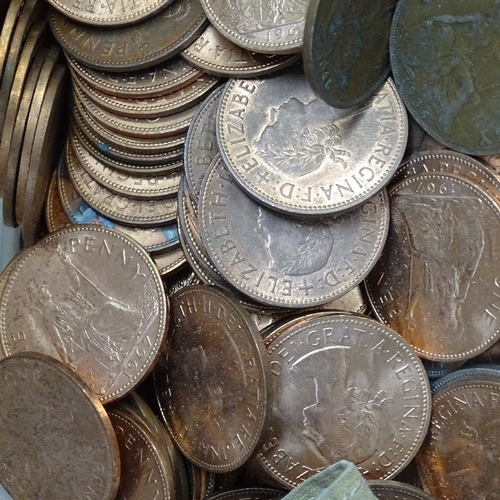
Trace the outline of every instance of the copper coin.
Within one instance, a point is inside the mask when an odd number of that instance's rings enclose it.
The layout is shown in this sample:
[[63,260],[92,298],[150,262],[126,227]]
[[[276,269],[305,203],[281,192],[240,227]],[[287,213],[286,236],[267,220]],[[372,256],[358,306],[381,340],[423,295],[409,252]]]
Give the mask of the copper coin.
[[202,5],[210,21],[224,36],[245,49],[263,53],[279,54],[300,52],[302,48],[305,16],[310,0],[285,0],[278,2],[247,2],[240,0],[229,3],[222,0],[201,0]]
[[162,449],[161,442],[144,427],[141,423],[119,408],[110,408],[108,413],[116,435],[120,452],[121,462],[121,479],[117,498],[125,498],[129,500],[142,500],[148,498],[159,500],[169,500],[175,497],[175,484],[172,466]]
[[88,67],[68,56],[69,67],[84,81],[97,90],[115,96],[125,98],[141,98],[167,94],[183,87],[198,79],[204,73],[189,64],[180,57],[175,57],[155,66],[146,68],[135,72],[115,73],[100,71]]
[[149,227],[162,226],[175,220],[177,211],[177,198],[165,198],[157,200],[137,200],[115,194],[99,184],[89,175],[81,165],[71,148],[68,152],[68,161],[67,166],[70,178],[81,197],[93,208],[99,213],[115,222],[135,227]]
[[117,441],[107,414],[96,396],[81,379],[59,361],[46,355],[30,353],[16,355],[0,361],[0,399],[2,403],[0,411],[0,460],[2,464],[0,471],[0,482],[14,498],[47,500],[69,498],[98,498],[104,500],[113,500],[118,489],[120,462]]
[[419,488],[403,483],[396,481],[381,481],[369,480],[368,484],[372,492],[380,500],[435,500]]
[[57,171],[54,171],[50,182],[47,194],[45,208],[45,220],[48,231],[53,232],[68,226],[72,223],[64,210],[58,189],[58,175]]
[[49,20],[53,33],[66,52],[77,60],[91,67],[101,70],[119,72],[140,70],[160,63],[174,56],[195,40],[205,27],[206,19],[198,0],[175,0],[174,2],[151,18],[129,26],[115,28],[111,30],[105,27],[84,25],[74,21],[54,10],[49,13]]
[[498,402],[500,395],[500,381],[489,381],[480,378],[451,385],[434,396],[432,406],[432,415],[428,434],[416,458],[419,472],[424,490],[437,499],[445,498],[451,500],[477,500],[497,497],[499,492],[500,467],[498,459],[498,448],[500,441],[500,421],[498,417]]
[[242,465],[254,452],[260,441],[270,403],[269,384],[269,370],[264,361],[265,352],[263,342],[253,322],[238,303],[218,289],[205,286],[192,286],[184,289],[171,296],[173,326],[165,354],[155,369],[155,385],[162,413],[171,435],[185,456],[196,465],[204,469],[215,472],[231,471]]
[[107,2],[96,2],[92,0],[77,0],[76,2],[72,0],[48,0],[49,4],[58,10],[64,15],[81,23],[102,26],[122,26],[135,23],[153,15],[158,11],[166,7],[173,0],[126,0],[110,4]]
[[261,80],[233,80],[228,83],[219,109],[218,136],[220,149],[228,167],[241,187],[260,202],[275,210],[302,215],[320,215],[347,210],[366,200],[388,183],[403,156],[407,135],[407,122],[405,110],[390,79],[363,107],[344,110],[331,107],[315,96],[301,71],[295,70]]
[[367,479],[390,479],[406,466],[417,452],[425,436],[430,418],[430,388],[422,363],[408,343],[387,327],[371,319],[355,315],[322,314],[294,324],[266,345],[273,378],[274,396],[273,413],[263,445],[257,458],[275,480],[290,489],[327,466],[343,459],[353,462]]
[[167,304],[159,274],[147,253],[133,240],[107,227],[88,226],[72,226],[50,234],[24,253],[11,274],[3,295],[0,310],[1,317],[0,332],[3,348],[8,355],[27,350],[45,353],[61,360],[83,378],[103,403],[118,399],[130,391],[147,375],[156,359],[164,337],[167,318]]
[[70,133],[67,146],[68,148],[72,148],[81,165],[97,182],[115,193],[132,198],[151,200],[164,198],[170,196],[176,196],[178,192],[181,173],[177,172],[162,176],[140,176],[117,171],[102,163],[83,147],[76,135]]
[[259,302],[280,307],[308,307],[326,303],[344,294],[361,282],[377,260],[386,239],[389,217],[387,198],[385,190],[367,200],[344,215],[323,217],[317,220],[292,217],[273,211],[257,203],[240,189],[219,158],[208,173],[202,188],[199,203],[201,234],[208,254],[225,279],[241,292]]
[[389,74],[389,34],[393,13],[398,0],[379,0],[368,4],[363,0],[344,2],[340,0],[311,0],[307,12],[304,33],[304,46],[303,53],[305,74],[314,93],[331,106],[342,108],[349,108],[365,101],[383,84]]
[[180,55],[191,64],[211,74],[224,77],[243,78],[256,77],[266,75],[283,68],[298,60],[299,56],[279,55],[269,54],[265,55],[247,50],[237,45],[224,36],[213,26],[209,25],[200,37],[188,47],[182,51]]
[[391,220],[387,242],[381,257],[366,280],[369,299],[378,317],[405,338],[423,358],[438,361],[458,361],[474,357],[495,343],[500,335],[500,325],[496,305],[500,281],[495,270],[500,264],[494,249],[500,214],[499,202],[477,184],[455,175],[444,172],[420,173],[401,181],[388,192],[391,205]]

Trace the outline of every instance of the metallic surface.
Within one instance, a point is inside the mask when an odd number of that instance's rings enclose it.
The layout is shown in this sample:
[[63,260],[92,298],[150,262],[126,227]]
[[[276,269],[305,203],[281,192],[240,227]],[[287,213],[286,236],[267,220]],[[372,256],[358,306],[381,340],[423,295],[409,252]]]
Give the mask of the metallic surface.
[[368,484],[372,492],[380,500],[435,500],[419,488],[397,481],[380,481],[370,480]]

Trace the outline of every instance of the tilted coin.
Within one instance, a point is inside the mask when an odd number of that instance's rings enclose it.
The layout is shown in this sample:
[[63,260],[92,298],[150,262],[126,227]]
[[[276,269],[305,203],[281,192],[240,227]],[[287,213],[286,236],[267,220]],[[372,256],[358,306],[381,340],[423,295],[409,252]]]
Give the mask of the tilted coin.
[[451,500],[478,500],[486,498],[494,498],[499,494],[500,466],[498,460],[498,448],[500,441],[500,420],[498,416],[500,393],[500,381],[484,381],[479,378],[450,386],[434,396],[432,406],[432,415],[428,433],[416,458],[418,467],[424,490],[437,499],[444,498]]
[[181,247],[179,247],[174,249],[167,252],[157,254],[152,256],[152,258],[159,272],[162,277],[168,276],[177,272],[185,267],[187,263],[186,258],[183,251]]
[[187,470],[190,488],[190,500],[198,500],[203,499],[212,494],[215,484],[215,474],[202,469],[191,462],[187,461]]
[[164,198],[170,196],[176,196],[179,189],[179,185],[181,173],[177,172],[161,176],[142,176],[124,173],[115,170],[105,165],[92,155],[81,143],[75,134],[69,134],[67,148],[72,148],[80,163],[83,167],[97,182],[106,187],[111,191],[130,198],[151,200]]
[[209,496],[208,499],[213,500],[279,500],[285,496],[286,492],[277,489],[265,488],[245,488],[243,489],[227,491]]
[[188,64],[182,57],[175,57],[157,65],[133,72],[120,73],[99,71],[88,67],[72,58],[68,57],[69,66],[77,75],[89,85],[102,92],[119,97],[127,98],[141,98],[167,94],[185,86],[199,78],[204,72]]
[[432,383],[431,389],[433,397],[450,388],[470,381],[477,382],[491,381],[496,382],[500,381],[500,366],[496,365],[485,364],[483,365],[474,365],[459,369],[452,373],[446,375]]
[[216,116],[219,103],[223,88],[217,89],[201,104],[193,118],[187,133],[184,151],[184,167],[186,184],[194,201],[197,202],[203,179],[207,171],[209,166],[219,152],[216,133]]
[[14,34],[14,32],[22,7],[24,6],[25,0],[12,0],[9,2],[2,3],[2,13],[6,8],[5,16],[2,20],[2,27],[0,35],[0,82],[2,79],[9,48]]
[[397,481],[383,481],[369,480],[368,484],[371,490],[379,500],[435,500],[419,488]]
[[130,227],[113,222],[95,211],[81,196],[69,178],[67,170],[64,165],[60,165],[58,172],[58,189],[64,211],[72,224],[93,224],[112,228],[130,237],[143,247],[147,251],[151,253],[161,252],[175,247],[179,245],[179,238],[176,221],[174,221],[163,226],[155,227]]
[[202,10],[198,0],[175,0],[174,2],[151,18],[129,26],[115,28],[111,30],[105,27],[84,25],[74,21],[54,10],[49,13],[49,20],[53,33],[65,51],[75,59],[91,67],[102,70],[119,72],[140,70],[160,63],[176,55],[192,42],[203,30],[206,24],[206,17]]
[[108,410],[110,420],[114,429],[120,450],[121,464],[121,479],[118,493],[118,497],[134,500],[149,498],[157,500],[168,500],[174,498],[176,488],[172,466],[162,449],[161,442],[153,435],[139,422],[124,411],[117,408],[112,408]]
[[320,215],[348,209],[364,201],[382,188],[389,181],[404,153],[407,135],[407,121],[403,106],[390,79],[363,107],[343,110],[329,106],[313,94],[303,74],[299,71],[290,72],[263,80],[233,80],[228,83],[220,104],[218,136],[221,153],[238,183],[250,194],[264,204],[276,210],[306,215]]
[[361,0],[345,2],[338,0],[311,0],[308,7],[305,25],[303,54],[305,74],[313,92],[330,105],[341,108],[349,108],[366,100],[383,84],[389,73],[389,35],[393,12],[396,6],[397,0],[378,0],[369,4]]
[[370,301],[378,317],[405,338],[423,358],[438,361],[457,361],[472,358],[494,344],[500,336],[500,325],[497,308],[500,280],[495,271],[500,264],[494,247],[499,225],[500,207],[497,201],[475,183],[449,173],[437,172],[411,176],[397,184],[388,192],[391,205],[391,221],[386,245],[379,260],[365,282]]
[[269,369],[264,360],[265,352],[263,342],[255,325],[238,302],[218,289],[205,286],[195,286],[182,289],[171,297],[173,325],[165,353],[155,368],[155,382],[158,399],[164,419],[173,438],[184,455],[198,466],[214,472],[231,471],[242,465],[254,452],[260,441],[271,401],[269,390]]
[[262,76],[283,68],[298,60],[298,56],[261,54],[244,49],[223,36],[217,29],[210,24],[199,38],[188,47],[182,51],[180,55],[191,64],[211,74],[228,78],[235,77],[245,78]]
[[53,232],[68,226],[72,223],[64,210],[58,189],[58,174],[56,169],[52,175],[47,194],[45,208],[45,222],[49,232]]
[[207,252],[218,269],[231,284],[240,291],[258,301],[281,307],[308,307],[328,302],[342,295],[361,282],[375,263],[383,247],[387,233],[389,212],[385,190],[367,200],[345,214],[314,219],[300,219],[275,212],[257,203],[240,189],[219,158],[207,175],[201,192],[199,204],[200,228]]
[[46,355],[31,353],[22,353],[0,361],[0,399],[2,403],[0,411],[0,460],[2,464],[0,471],[0,482],[14,498],[47,500],[69,498],[98,498],[104,500],[113,500],[118,489],[120,462],[117,441],[107,414],[99,400],[81,379],[59,361]]
[[101,26],[120,26],[135,23],[153,15],[158,11],[166,7],[173,0],[126,0],[110,4],[107,2],[98,2],[91,0],[77,0],[76,2],[71,0],[48,0],[49,4],[65,15],[73,19],[82,23]]
[[496,63],[497,34],[500,30],[500,5],[493,0],[486,0],[477,5],[466,0],[447,0],[440,2],[422,2],[418,0],[404,0],[398,3],[391,29],[390,52],[392,72],[399,92],[409,111],[420,125],[435,139],[453,149],[467,154],[480,155],[497,154],[500,149],[500,138],[497,132],[498,113],[496,103],[497,89],[500,72]]
[[273,378],[274,396],[273,414],[257,459],[274,479],[291,489],[325,467],[342,459],[352,461],[367,479],[389,479],[406,466],[417,452],[425,436],[430,418],[430,388],[423,366],[411,346],[392,330],[374,320],[356,315],[325,314],[294,324],[266,345]]
[[62,361],[82,377],[102,402],[109,402],[121,397],[131,390],[147,375],[156,359],[164,337],[167,318],[167,304],[160,277],[148,254],[133,240],[111,229],[97,226],[72,226],[50,234],[24,253],[11,273],[2,297],[0,332],[2,345],[8,355],[27,350],[45,353]]
[[247,2],[240,0],[229,3],[222,0],[201,0],[201,4],[212,24],[227,38],[245,49],[263,53],[279,54],[300,52],[302,48],[305,17],[309,0],[284,0],[280,2]]
[[94,180],[84,169],[71,149],[68,152],[68,161],[67,166],[70,178],[81,197],[93,208],[99,213],[117,223],[137,227],[151,227],[164,225],[175,220],[177,209],[177,201],[175,197],[164,198],[157,200],[138,200],[118,195],[109,191]]

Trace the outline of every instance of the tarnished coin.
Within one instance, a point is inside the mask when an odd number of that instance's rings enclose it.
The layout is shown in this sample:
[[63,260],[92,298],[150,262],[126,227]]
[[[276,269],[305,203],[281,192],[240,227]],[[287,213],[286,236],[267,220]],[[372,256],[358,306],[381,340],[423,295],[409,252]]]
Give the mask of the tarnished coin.
[[446,0],[438,2],[428,2],[417,0],[403,0],[398,3],[391,30],[390,51],[392,72],[398,89],[409,111],[417,121],[432,137],[455,150],[474,155],[485,155],[498,153],[500,149],[500,137],[497,132],[499,114],[496,103],[498,82],[500,78],[500,71],[496,58],[500,25],[500,5],[494,0],[485,0],[477,4],[466,0]]
[[397,481],[383,481],[369,480],[368,484],[372,492],[380,500],[435,500],[419,488]]
[[340,0],[311,0],[308,7],[305,25],[303,54],[305,74],[313,92],[330,105],[341,108],[349,108],[366,100],[383,84],[389,73],[389,34],[393,13],[398,0],[379,0],[368,3],[363,0],[352,0],[347,2]]
[[76,135],[70,133],[67,146],[68,148],[72,148],[82,167],[99,183],[115,193],[137,199],[154,200],[177,195],[179,188],[181,173],[177,172],[161,176],[142,176],[124,173],[115,170],[105,165],[92,155],[81,143]]
[[411,176],[397,184],[388,192],[391,205],[391,220],[388,238],[381,257],[366,280],[369,299],[378,317],[405,338],[423,358],[438,361],[457,361],[472,358],[494,344],[500,336],[500,323],[497,309],[500,280],[496,272],[500,263],[495,244],[499,225],[500,209],[498,202],[476,184],[449,173],[437,172]]
[[82,377],[103,403],[118,399],[130,391],[146,376],[156,359],[164,337],[167,318],[167,304],[160,277],[148,254],[133,240],[109,228],[88,226],[72,226],[50,234],[23,254],[10,276],[1,300],[0,312],[1,316],[0,331],[2,344],[6,354],[10,355],[23,351],[33,351],[45,353],[62,361]]
[[281,490],[269,488],[245,488],[243,489],[227,491],[209,496],[207,499],[214,500],[280,500],[287,493]]
[[59,361],[42,354],[29,353],[10,357],[0,361],[0,399],[2,403],[0,409],[0,482],[15,499],[46,500],[69,498],[98,498],[104,500],[113,500],[118,489],[120,466],[120,459],[116,437],[106,412],[98,399],[78,377]]
[[432,406],[432,416],[428,434],[416,458],[423,488],[436,499],[463,500],[479,500],[497,497],[500,486],[500,467],[498,459],[498,449],[500,441],[500,420],[498,416],[498,402],[500,398],[500,381],[486,381],[479,379],[451,385],[434,396]]
[[157,396],[165,422],[173,438],[184,455],[197,466],[215,472],[222,472],[234,470],[243,464],[253,453],[260,441],[271,401],[269,390],[269,368],[264,361],[265,351],[263,342],[255,325],[238,302],[218,289],[206,286],[192,286],[184,289],[171,296],[173,327],[170,333],[165,355],[158,363],[154,373]]
[[133,72],[114,73],[95,70],[84,65],[72,58],[68,57],[69,66],[81,79],[94,88],[102,92],[122,98],[141,98],[167,94],[183,87],[198,79],[204,72],[190,65],[182,57],[175,57],[157,65]]
[[186,184],[193,199],[197,203],[203,179],[207,171],[209,166],[219,152],[216,133],[216,116],[223,88],[221,87],[213,92],[200,106],[191,123],[187,133],[184,151],[184,167]]
[[267,55],[249,51],[235,44],[223,35],[210,24],[200,37],[180,53],[181,56],[193,65],[211,74],[229,78],[233,77],[246,78],[265,75],[283,68],[298,60],[299,56],[279,55],[269,54]]
[[53,173],[47,194],[45,208],[45,220],[48,231],[53,232],[68,226],[72,223],[64,210],[58,189],[58,173],[56,169]]
[[274,54],[293,53],[300,52],[302,48],[305,17],[308,6],[310,0],[283,0],[279,2],[268,1],[260,2],[250,2],[243,0],[239,0],[229,3],[223,0],[201,0],[201,4],[212,24],[227,38],[245,49],[257,52]]
[[70,147],[67,157],[67,166],[70,178],[81,197],[93,208],[99,213],[117,223],[137,227],[151,227],[164,225],[175,220],[177,211],[177,201],[175,197],[164,198],[157,200],[138,200],[118,195],[110,191],[95,181],[83,168]]
[[2,18],[2,27],[0,35],[0,82],[2,79],[4,70],[9,49],[14,33],[15,28],[21,11],[25,3],[25,0],[12,0],[9,2],[2,3],[2,13],[5,9],[5,18]]
[[171,3],[174,0],[124,0],[112,3],[106,2],[97,2],[94,0],[79,0],[75,2],[71,0],[48,0],[49,4],[58,10],[64,15],[81,23],[102,26],[120,26],[135,23],[151,16]]
[[209,255],[227,281],[240,291],[258,301],[271,305],[283,307],[308,307],[328,302],[347,292],[362,281],[380,255],[387,233],[389,212],[385,190],[367,200],[345,214],[314,219],[300,219],[275,212],[255,202],[240,189],[219,158],[208,173],[201,191],[199,204],[200,230]]
[[389,479],[406,466],[417,452],[425,436],[430,418],[430,388],[422,363],[409,344],[387,327],[371,319],[355,315],[325,314],[294,324],[266,345],[273,378],[274,397],[273,414],[261,449],[257,458],[275,480],[290,489],[327,466],[343,459],[353,462],[367,479]]
[[306,215],[320,215],[346,210],[366,200],[386,184],[396,169],[404,152],[407,135],[407,121],[404,108],[390,80],[361,108],[342,110],[329,106],[314,95],[303,74],[299,70],[263,80],[234,80],[229,82],[223,94],[219,114],[218,137],[222,155],[239,184],[260,202],[276,210]]
[[162,449],[161,442],[144,427],[141,423],[119,408],[110,408],[108,411],[110,420],[113,426],[120,451],[121,465],[121,479],[117,498],[124,498],[128,500],[142,500],[148,498],[158,500],[169,500],[175,498],[175,492],[176,488],[172,466]]
[[174,56],[195,40],[203,30],[206,24],[206,18],[198,0],[175,0],[174,2],[151,18],[129,26],[115,28],[111,30],[105,27],[84,25],[74,21],[54,10],[49,13],[49,20],[53,33],[66,52],[75,59],[91,67],[102,70],[119,72],[140,70],[160,63]]
[[94,210],[80,195],[72,182],[69,178],[67,170],[64,165],[60,165],[58,172],[58,189],[64,211],[72,224],[93,224],[112,228],[128,236],[134,240],[146,250],[151,253],[161,252],[179,246],[179,238],[176,221],[173,221],[163,226],[155,227],[130,227],[113,222]]

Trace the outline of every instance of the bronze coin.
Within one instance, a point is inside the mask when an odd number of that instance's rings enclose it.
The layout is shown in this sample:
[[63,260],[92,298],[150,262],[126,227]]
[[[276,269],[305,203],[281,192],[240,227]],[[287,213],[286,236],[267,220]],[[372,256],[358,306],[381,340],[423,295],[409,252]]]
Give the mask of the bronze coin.
[[176,55],[192,42],[203,30],[207,22],[198,0],[175,0],[174,2],[151,18],[129,26],[111,29],[104,27],[85,25],[74,21],[54,10],[49,13],[49,20],[53,33],[66,52],[75,59],[91,67],[106,71],[119,72],[140,70],[160,63]]
[[63,207],[58,188],[58,174],[56,169],[52,175],[47,195],[45,209],[45,220],[48,231],[53,232],[68,226],[72,223],[66,214]]
[[97,90],[115,96],[125,98],[141,98],[167,94],[183,87],[198,79],[204,73],[187,63],[184,59],[178,56],[157,65],[133,72],[115,73],[100,71],[88,67],[68,56],[68,62],[71,69],[84,81]]
[[42,354],[29,353],[15,355],[0,361],[0,399],[2,403],[0,411],[0,482],[15,499],[29,499],[98,498],[102,500],[111,500],[115,498],[119,481],[120,459],[116,437],[106,412],[96,396],[81,379],[58,360]]
[[271,400],[269,392],[269,370],[264,361],[265,352],[263,342],[254,324],[239,303],[218,289],[199,285],[185,288],[170,297],[173,323],[165,353],[155,368],[155,382],[158,399],[164,419],[173,438],[185,456],[196,465],[206,470],[220,473],[237,469],[253,454],[261,438]]
[[466,179],[446,172],[434,172],[413,175],[392,187],[389,192],[391,215],[388,238],[381,257],[365,281],[369,299],[377,316],[406,339],[422,357],[436,361],[457,361],[469,359],[479,354],[495,343],[500,335],[500,322],[496,306],[500,280],[495,272],[500,264],[498,254],[494,251],[500,216],[500,206],[497,200],[477,184]]
[[390,67],[389,58],[389,34],[393,13],[398,0],[379,0],[368,3],[363,0],[351,0],[347,2],[340,0],[310,0],[305,23],[303,56],[305,73],[308,81],[315,94],[331,106],[342,108],[349,108],[365,101],[381,86],[388,76]]
[[381,481],[369,480],[368,484],[372,492],[380,500],[435,500],[427,494],[421,489],[407,484],[396,481]]
[[134,240],[108,228],[86,225],[63,228],[47,236],[24,253],[9,277],[0,306],[0,335],[5,352],[9,355],[28,350],[45,353],[61,360],[83,378],[103,403],[118,399],[134,388],[147,374],[156,360],[164,337],[167,318],[167,304],[159,274],[147,253]]
[[9,0],[11,1],[2,3],[2,14],[5,9],[5,17],[2,17],[2,27],[0,35],[0,82],[2,79],[4,70],[9,49],[20,13],[25,3],[25,0]]
[[322,313],[294,323],[266,344],[273,379],[274,395],[273,414],[257,459],[274,479],[290,490],[317,472],[341,459],[352,461],[367,479],[390,479],[406,466],[417,452],[425,436],[430,418],[430,387],[422,364],[410,345],[389,328],[369,318],[357,315],[327,314]]

